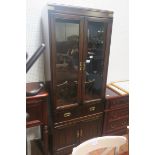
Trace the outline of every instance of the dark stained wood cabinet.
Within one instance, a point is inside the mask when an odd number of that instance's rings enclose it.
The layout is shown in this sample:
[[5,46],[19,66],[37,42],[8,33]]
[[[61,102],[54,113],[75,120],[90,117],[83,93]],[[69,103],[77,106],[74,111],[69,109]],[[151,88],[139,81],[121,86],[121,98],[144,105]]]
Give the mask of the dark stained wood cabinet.
[[126,95],[122,96],[117,93],[109,88],[107,88],[106,95],[107,95],[106,100],[104,111],[104,118],[103,131],[103,135],[121,135],[126,133],[127,131],[127,127],[129,124],[129,95]]
[[58,154],[67,155],[71,153],[73,148],[74,147],[83,142],[91,138],[93,138],[97,136],[101,136],[102,130],[103,119],[103,115],[102,113],[98,113],[90,116],[82,117],[65,122],[60,123],[55,125],[52,133],[53,135],[53,149],[54,154]]
[[113,12],[86,8],[78,8],[66,6],[52,5],[48,5],[43,12],[43,27],[44,41],[46,46],[45,53],[45,67],[46,81],[48,84],[51,110],[50,123],[51,130],[50,133],[50,146],[52,155],[69,155],[72,151],[73,147],[86,140],[94,137],[102,135],[103,125],[103,111],[105,99],[106,84],[109,58],[110,47],[113,16]]

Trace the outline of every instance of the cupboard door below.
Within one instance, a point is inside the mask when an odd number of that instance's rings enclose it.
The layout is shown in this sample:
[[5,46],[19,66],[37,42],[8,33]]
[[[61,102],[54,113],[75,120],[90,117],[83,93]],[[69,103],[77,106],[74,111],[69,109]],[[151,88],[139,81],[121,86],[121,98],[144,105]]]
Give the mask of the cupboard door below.
[[54,58],[53,62],[54,62],[55,67],[54,71],[55,87],[56,92],[55,90],[56,95],[55,97],[56,107],[65,106],[71,104],[77,103],[79,102],[81,93],[80,94],[81,84],[80,86],[81,81],[80,68],[80,62],[82,58],[81,52],[82,54],[82,26],[83,18],[79,16],[54,15],[54,23],[53,25],[55,29],[54,36],[54,43],[53,43],[55,47],[53,52]]
[[77,131],[78,131],[77,129],[77,125],[75,124],[68,125],[70,124],[59,127],[56,127],[53,132],[53,151],[56,152],[60,152],[65,149],[70,148],[72,148],[76,146],[78,142]]
[[89,139],[94,138],[100,136],[101,136],[102,132],[102,126],[103,118],[101,115],[100,117],[90,118],[92,119],[84,120],[82,121],[80,127],[80,143],[81,143]]

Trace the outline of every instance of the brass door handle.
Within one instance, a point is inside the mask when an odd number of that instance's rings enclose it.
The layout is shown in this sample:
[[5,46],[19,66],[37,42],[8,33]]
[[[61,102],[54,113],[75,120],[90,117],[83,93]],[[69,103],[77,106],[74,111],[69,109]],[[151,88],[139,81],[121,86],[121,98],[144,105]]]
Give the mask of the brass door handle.
[[82,71],[82,62],[80,62],[80,71]]
[[84,136],[83,135],[83,132],[81,128],[80,133],[80,137]]
[[77,138],[81,137],[80,136],[79,130],[77,130]]
[[71,112],[67,112],[69,113],[64,113],[64,117],[70,117],[71,116]]

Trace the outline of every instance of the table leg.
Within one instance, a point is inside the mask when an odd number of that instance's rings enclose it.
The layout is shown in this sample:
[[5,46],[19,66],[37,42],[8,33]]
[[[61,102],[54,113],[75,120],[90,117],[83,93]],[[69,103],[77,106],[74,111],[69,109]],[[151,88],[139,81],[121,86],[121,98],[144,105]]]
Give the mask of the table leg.
[[47,155],[48,155],[48,126],[46,125],[44,126],[43,127],[43,135],[44,149],[44,154]]

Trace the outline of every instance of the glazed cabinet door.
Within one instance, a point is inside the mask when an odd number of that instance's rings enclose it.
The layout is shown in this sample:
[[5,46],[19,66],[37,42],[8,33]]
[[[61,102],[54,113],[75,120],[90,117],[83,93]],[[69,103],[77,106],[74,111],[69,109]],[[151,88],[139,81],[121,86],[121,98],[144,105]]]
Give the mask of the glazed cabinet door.
[[81,122],[80,127],[80,132],[79,130],[80,136],[80,143],[81,143],[89,139],[97,137],[102,135],[102,130],[103,116],[98,116],[100,117],[94,117],[90,119],[84,120]]
[[85,32],[83,61],[83,94],[83,98],[84,102],[97,101],[101,102],[100,101],[105,98],[105,91],[107,75],[108,63],[109,52],[110,42],[111,31],[112,21],[111,19],[98,18],[88,17],[90,18],[85,18],[85,23],[84,32]]
[[67,155],[71,153],[73,148],[74,147],[78,144],[79,140],[79,138],[78,127],[76,123],[74,124],[63,125],[59,127],[57,127],[55,128],[53,134],[53,155]]
[[51,37],[52,35],[51,41],[52,39],[51,45],[52,49],[51,56],[52,61],[51,67],[53,71],[52,73],[53,83],[52,83],[54,95],[53,96],[53,101],[55,104],[55,108],[57,108],[75,104],[75,103],[79,103],[81,99],[81,63],[82,59],[83,37],[83,28],[84,18],[80,16],[59,14],[55,14],[51,15]]

